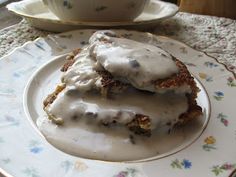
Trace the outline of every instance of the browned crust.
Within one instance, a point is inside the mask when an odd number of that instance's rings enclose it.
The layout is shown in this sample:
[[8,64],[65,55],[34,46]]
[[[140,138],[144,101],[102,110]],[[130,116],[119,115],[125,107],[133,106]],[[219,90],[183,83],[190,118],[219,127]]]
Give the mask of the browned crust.
[[189,106],[187,111],[184,113],[180,115],[179,120],[176,125],[181,125],[185,124],[190,121],[202,115],[202,109],[199,105],[198,107],[196,100],[190,95],[187,95],[188,101]]
[[75,56],[81,52],[81,49],[79,48],[77,49],[76,49],[69,54],[68,55],[66,58],[66,62],[65,63],[61,69],[62,72],[66,72],[67,71],[69,67],[73,65],[75,61]]
[[196,98],[197,94],[199,91],[198,87],[197,87],[193,77],[191,75],[186,66],[179,60],[175,58],[172,59],[175,61],[176,65],[179,69],[179,72],[176,74],[175,74],[168,78],[164,79],[160,79],[156,81],[154,81],[154,85],[155,85],[157,89],[160,88],[166,89],[173,88],[177,88],[185,84],[190,86],[192,91],[191,96],[194,100]]
[[134,119],[126,125],[128,127],[130,131],[134,132],[136,134],[140,135],[149,136],[147,137],[151,136],[151,122],[149,117],[145,115],[140,114],[136,114]]
[[52,92],[54,93],[49,94],[43,102],[43,105],[45,109],[46,107],[54,102],[60,92],[64,90],[66,86],[65,84],[60,84],[62,85],[58,85],[54,91]]

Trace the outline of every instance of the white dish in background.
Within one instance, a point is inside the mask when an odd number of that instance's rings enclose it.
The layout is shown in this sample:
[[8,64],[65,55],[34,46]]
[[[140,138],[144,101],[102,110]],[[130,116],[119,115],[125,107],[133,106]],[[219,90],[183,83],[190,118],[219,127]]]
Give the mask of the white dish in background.
[[115,22],[124,21],[132,21],[142,13],[145,6],[150,0],[118,0],[120,1],[115,0],[111,1],[111,0],[69,0],[70,1],[62,0],[43,0],[44,4],[60,19],[64,21],[81,21],[108,22],[117,21]]
[[[0,90],[0,164],[1,168],[13,176],[46,176],[90,177],[155,177],[159,176],[164,177],[197,177],[201,176],[208,177],[222,176],[226,177],[230,175],[236,167],[236,128],[235,109],[236,101],[235,97],[236,81],[234,74],[228,71],[225,66],[219,63],[213,58],[201,52],[195,50],[178,41],[169,38],[157,36],[151,34],[132,31],[116,30],[116,32],[124,36],[135,40],[160,46],[185,63],[194,77],[202,83],[208,95],[211,104],[210,121],[200,137],[187,147],[176,153],[159,159],[137,163],[123,163],[105,162],[80,158],[69,155],[58,150],[49,144],[29,123],[27,116],[24,112],[22,100],[23,96],[23,92],[29,80],[36,71],[54,58],[67,53],[74,49],[87,44],[89,38],[95,30],[78,30],[60,34],[52,35],[29,42],[16,49],[8,55],[0,59],[0,77]],[[57,65],[52,61],[51,65],[47,65],[51,69],[42,70],[44,75],[54,67],[56,69],[60,63]],[[33,102],[39,106],[43,104],[40,102]],[[52,90],[45,90],[45,95]],[[36,91],[43,88],[38,87]]]
[[58,32],[68,31],[68,30],[84,28],[109,28],[116,27],[116,28],[120,27],[125,28],[125,27],[130,28],[147,28],[163,20],[173,16],[178,12],[179,8],[175,4],[164,2],[157,0],[151,0],[149,4],[145,8],[142,14],[133,21],[127,22],[98,22],[66,21],[62,21],[51,12],[48,9],[41,0],[23,0],[25,1],[15,2],[7,5],[8,10],[18,15],[23,17],[33,26],[37,28],[49,31]]

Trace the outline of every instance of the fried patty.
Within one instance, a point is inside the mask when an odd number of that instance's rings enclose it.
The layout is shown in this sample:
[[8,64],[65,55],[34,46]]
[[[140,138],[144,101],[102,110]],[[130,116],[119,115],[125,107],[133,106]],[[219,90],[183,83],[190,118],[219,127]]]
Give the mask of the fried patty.
[[[160,89],[165,89],[169,90],[180,87],[184,85],[188,85],[191,89],[191,93],[185,93],[188,101],[188,110],[180,116],[178,121],[175,125],[182,125],[199,116],[202,115],[202,111],[201,107],[197,105],[196,99],[199,88],[197,87],[193,77],[191,75],[184,64],[178,59],[173,57],[177,67],[179,68],[179,72],[166,79],[160,79],[152,82],[157,90]],[[115,80],[113,76],[108,72],[104,70],[105,71],[98,71],[98,73],[101,77],[101,83],[102,85],[101,90],[101,94],[106,96],[110,93],[116,93],[124,91],[130,85],[117,80]],[[151,136],[151,121],[148,115],[136,114],[134,119],[126,125],[128,129],[136,134],[147,136]],[[53,103],[59,93],[64,90],[66,86],[64,83],[56,88],[54,92],[47,97],[44,101],[44,109],[46,110],[49,105]],[[77,49],[70,54],[68,56],[65,63],[61,69],[62,72],[66,72],[73,64],[75,61],[75,56],[81,52],[81,49]],[[54,119],[51,117],[52,121]]]

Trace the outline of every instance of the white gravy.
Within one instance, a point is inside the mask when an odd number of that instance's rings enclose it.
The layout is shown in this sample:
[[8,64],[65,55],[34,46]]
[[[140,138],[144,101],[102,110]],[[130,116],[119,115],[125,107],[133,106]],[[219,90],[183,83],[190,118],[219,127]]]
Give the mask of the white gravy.
[[[165,125],[170,122],[175,123],[178,119],[179,115],[185,112],[188,107],[186,98],[184,95],[168,94],[147,94],[142,92],[138,94],[134,91],[127,92],[109,99],[101,99],[99,96],[86,94],[81,95],[75,92],[68,93],[66,91],[59,94],[58,98],[52,104],[48,109],[52,114],[63,119],[64,121],[63,125],[57,126],[45,117],[38,120],[38,126],[49,142],[67,153],[87,158],[113,161],[136,160],[151,157],[157,155],[158,149],[158,138],[159,134],[155,132],[164,127],[168,128],[172,128]],[[152,129],[157,128],[151,132],[153,133],[151,137],[145,137],[134,135],[124,124],[132,120],[135,113],[145,114],[150,116],[152,125]],[[105,119],[109,122],[115,116],[120,112],[124,114],[116,121],[120,123],[114,126],[107,127],[99,123],[100,121]],[[131,134],[134,138],[134,143],[130,138]]]
[[172,58],[172,56],[160,48],[149,44],[146,44],[124,38],[120,38],[112,37],[105,36],[106,41],[105,42],[101,40],[101,34],[94,33],[95,37],[91,37],[96,39],[96,34],[101,41],[98,40],[91,44],[90,48],[90,52],[91,56],[95,58],[101,65],[115,77],[120,78],[124,81],[125,80],[135,87],[141,89],[150,90],[146,88],[152,87],[153,83],[150,81],[167,78],[174,74],[178,73],[178,68]]
[[118,123],[124,124],[124,125],[130,122],[135,118],[135,114],[141,114],[149,116],[151,120],[152,125],[152,129],[154,129],[160,125],[164,125],[169,122],[173,123],[178,120],[179,115],[187,111],[188,107],[187,99],[184,94],[179,94],[167,93],[165,94],[149,93],[138,91],[135,89],[130,89],[124,92],[126,93],[115,94],[110,97],[112,98],[102,98],[100,94],[90,93],[81,94],[77,91],[72,90],[68,90],[59,94],[56,100],[47,108],[50,113],[56,117],[62,118],[65,123],[71,119],[82,119],[80,118],[90,119],[95,122],[102,123],[100,122],[111,123],[114,119]]
[[[179,94],[172,92],[163,94],[144,91],[138,91],[137,88],[143,90],[153,90],[151,81],[168,77],[178,72],[178,69],[169,54],[157,47],[147,44],[145,44],[126,39],[105,36],[109,43],[105,43],[98,40],[103,34],[94,34],[90,40],[91,44],[78,55],[75,62],[62,77],[63,82],[66,83],[66,89],[60,93],[55,101],[46,108],[49,113],[57,118],[61,118],[64,123],[59,126],[53,123],[45,117],[38,118],[38,125],[41,131],[52,144],[66,152],[75,155],[87,158],[115,161],[134,160],[150,157],[156,155],[158,150],[158,138],[159,134],[155,132],[164,127],[171,122],[172,126],[178,119],[181,114],[186,112],[188,108],[188,102],[184,92],[188,86],[184,86],[178,90]],[[108,98],[104,98],[99,94],[91,93],[91,91],[101,86],[101,78],[96,71],[105,69],[110,72],[114,77],[130,83],[134,88],[127,90],[123,93],[115,94]],[[149,116],[151,121],[152,136],[150,138],[134,135],[125,125],[134,119],[135,114],[141,114]],[[105,127],[101,122],[109,123],[116,119],[116,126],[111,126]]]
[[88,51],[88,48],[84,48],[81,53],[80,53],[76,56],[75,57],[75,62],[73,65],[73,67],[69,68],[67,72],[63,74],[62,79],[65,84],[66,82],[67,87],[74,88],[78,89],[81,92],[85,92],[91,90],[91,89],[96,87],[100,87],[100,80],[101,78],[97,73],[95,69],[96,67],[96,62],[93,60],[91,58]]

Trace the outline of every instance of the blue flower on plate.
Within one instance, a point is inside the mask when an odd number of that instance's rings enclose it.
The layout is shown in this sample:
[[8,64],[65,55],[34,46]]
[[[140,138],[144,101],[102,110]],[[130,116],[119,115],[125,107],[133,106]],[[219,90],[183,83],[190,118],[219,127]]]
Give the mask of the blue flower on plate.
[[217,91],[216,93],[215,91],[215,95],[219,97],[223,97],[224,95],[224,93],[220,91]]
[[39,153],[44,149],[41,147],[34,147],[30,149],[30,153],[31,152],[36,154]]
[[221,101],[224,97],[224,93],[220,91],[216,91],[215,93],[214,91],[214,97],[217,101]]
[[192,164],[189,160],[185,159],[184,158],[181,162],[179,159],[175,159],[174,162],[173,160],[171,164],[170,164],[172,168],[183,169],[190,169],[192,166]]
[[21,77],[20,76],[20,74],[18,73],[13,73],[13,76],[17,78]]
[[43,152],[43,146],[42,148],[41,143],[36,140],[31,140],[29,143],[29,148],[30,152],[35,153],[33,154],[37,154],[41,152],[42,150]]
[[185,169],[191,168],[192,164],[189,160],[184,159],[182,162],[183,165]]

